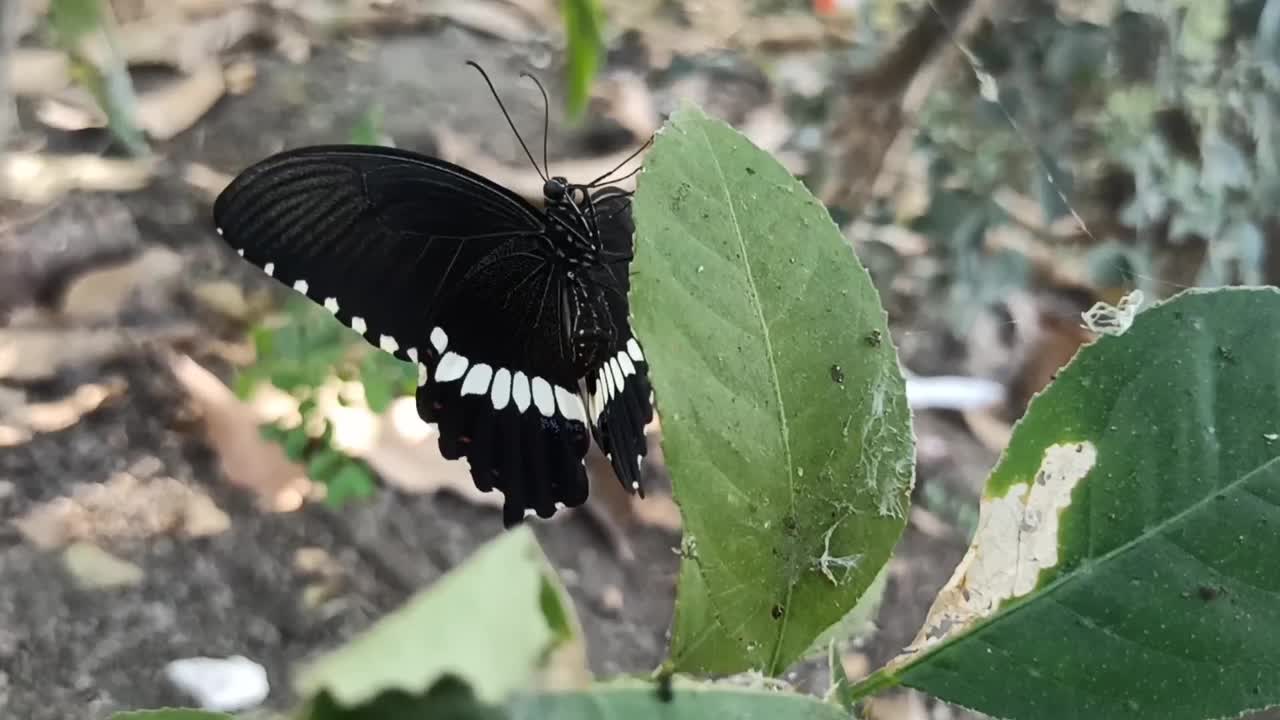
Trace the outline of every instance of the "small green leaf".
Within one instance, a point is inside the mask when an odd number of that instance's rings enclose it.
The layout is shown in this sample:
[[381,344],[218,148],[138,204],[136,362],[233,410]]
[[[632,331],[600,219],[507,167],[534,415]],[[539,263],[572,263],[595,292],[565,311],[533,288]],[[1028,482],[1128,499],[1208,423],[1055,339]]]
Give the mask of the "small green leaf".
[[283,445],[288,435],[288,429],[272,423],[264,423],[259,425],[259,434],[265,440]]
[[881,570],[858,602],[844,617],[817,636],[804,653],[805,657],[819,656],[827,652],[833,642],[852,640],[867,634],[869,625],[874,619],[880,607],[887,584],[889,566],[887,563]]
[[846,672],[840,654],[837,650],[837,645],[833,640],[828,647],[828,661],[830,673],[830,684],[829,699],[841,708],[852,717],[855,716],[859,699],[853,689],[853,684]]
[[585,109],[590,96],[591,86],[597,73],[605,52],[602,30],[603,20],[599,0],[563,0],[561,6],[564,17],[567,46],[567,107],[570,118],[579,118]]
[[326,501],[330,506],[340,508],[352,501],[368,499],[374,495],[376,488],[375,480],[372,474],[364,465],[357,461],[351,460],[341,466],[326,482]]
[[627,680],[600,684],[581,691],[538,694],[514,701],[509,705],[512,718],[552,718],[560,720],[706,720],[848,720],[840,708],[810,696],[795,693],[692,682],[677,676],[672,679],[671,696],[664,702],[654,682]]
[[[143,133],[135,122],[136,98],[124,56],[119,50],[109,9],[101,0],[53,0],[50,4],[50,21],[59,45],[67,52],[71,60],[72,76],[89,90],[106,113],[110,129],[129,151],[139,156],[150,152]],[[104,53],[99,66],[90,61],[84,53],[84,45],[91,35],[101,32]]]
[[335,474],[351,459],[339,451],[329,448],[325,448],[314,454],[307,464],[307,475],[313,481],[331,485]]
[[1128,331],[1084,347],[1047,390],[1033,400],[985,488],[979,526],[964,568],[939,595],[912,650],[859,685],[859,694],[899,682],[993,716],[1018,719],[1158,717],[1179,720],[1233,717],[1280,703],[1280,567],[1273,550],[1280,545],[1280,291],[1272,287],[1187,291],[1138,315]]
[[349,141],[354,144],[369,145],[393,145],[383,131],[383,120],[384,112],[381,104],[375,104],[367,109],[360,117],[351,131]]
[[366,403],[373,412],[380,413],[386,410],[397,396],[403,385],[403,363],[384,353],[375,351],[366,353],[361,364],[360,379],[364,388]]
[[310,443],[310,439],[302,425],[289,429],[284,433],[283,446],[288,458],[296,462],[302,460]]
[[52,0],[49,7],[49,17],[52,27],[60,42],[76,46],[88,35],[100,29],[103,24],[102,7],[99,0]]
[[[469,686],[480,703],[504,703],[512,692],[526,688],[549,654],[564,642],[561,625],[577,628],[571,605],[528,526],[520,526],[481,546],[469,559],[347,645],[311,664],[299,675],[296,685],[299,694],[310,698],[325,690],[341,707],[352,707],[371,701],[383,692],[397,690],[413,695],[426,692],[448,675]],[[546,585],[555,588],[558,606],[548,613]]]
[[233,716],[222,713],[190,709],[168,708],[162,709],[118,712],[112,715],[109,720],[234,720]]
[[903,381],[876,289],[824,207],[775,160],[728,126],[689,107],[678,110],[657,137],[635,195],[637,246],[633,291],[635,323],[649,361],[664,425],[664,448],[684,522],[684,549],[672,642],[672,666],[681,671],[729,673],[755,668],[774,676],[800,657],[818,635],[848,614],[872,583],[902,531],[913,474],[913,440]]

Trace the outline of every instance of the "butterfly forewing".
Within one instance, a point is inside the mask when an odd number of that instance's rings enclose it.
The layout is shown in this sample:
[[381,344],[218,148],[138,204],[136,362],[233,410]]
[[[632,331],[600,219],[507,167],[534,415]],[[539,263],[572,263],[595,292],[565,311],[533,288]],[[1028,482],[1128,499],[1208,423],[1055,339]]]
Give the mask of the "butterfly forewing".
[[571,506],[583,503],[588,492],[581,460],[587,448],[587,415],[580,398],[562,302],[565,278],[549,258],[544,215],[517,195],[461,167],[405,151],[367,146],[319,146],[284,152],[255,165],[237,177],[215,203],[215,221],[226,242],[267,273],[325,307],[377,347],[420,365],[419,411],[425,420],[439,423],[441,452],[448,458],[468,457],[477,487],[505,492],[504,522],[514,524],[528,508],[549,517],[558,503]]

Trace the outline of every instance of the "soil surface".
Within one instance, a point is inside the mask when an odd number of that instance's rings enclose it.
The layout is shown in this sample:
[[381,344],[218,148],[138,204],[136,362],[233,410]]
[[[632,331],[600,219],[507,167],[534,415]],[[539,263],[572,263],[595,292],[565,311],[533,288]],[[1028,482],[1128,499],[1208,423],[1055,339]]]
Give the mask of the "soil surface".
[[[0,451],[0,610],[0,716],[33,720],[100,719],[117,710],[190,703],[162,678],[164,664],[181,657],[246,655],[267,667],[272,685],[269,707],[290,705],[289,672],[301,661],[344,641],[427,585],[501,530],[499,513],[446,495],[409,495],[385,488],[371,501],[335,511],[313,503],[293,513],[265,514],[222,478],[217,458],[191,422],[182,391],[158,355],[138,350],[109,361],[71,368],[53,380],[26,388],[30,401],[59,397],[85,381],[106,377],[122,379],[128,390],[70,427]],[[514,164],[522,157],[492,99],[462,59],[475,58],[488,68],[518,123],[531,135],[540,129],[541,100],[514,79],[528,64],[523,56],[460,29],[389,38],[370,49],[367,62],[354,62],[339,48],[324,49],[302,66],[259,55],[256,87],[245,96],[226,98],[195,128],[160,149],[175,169],[192,159],[229,173],[286,145],[342,141],[370,105],[382,104],[385,129],[403,147],[430,151],[433,128],[445,126],[465,135],[492,156]],[[636,558],[624,567],[595,524],[577,512],[560,521],[536,524],[536,533],[571,591],[586,632],[590,667],[600,676],[651,671],[663,656],[672,608],[679,536],[656,528],[633,526],[627,530]],[[205,494],[232,518],[228,531],[191,540],[164,534],[101,543],[107,551],[142,568],[146,576],[137,586],[110,590],[78,588],[58,554],[32,546],[9,522],[38,504],[71,494],[78,483],[104,483],[121,472],[140,479],[172,478]],[[268,283],[238,264],[213,233],[208,202],[175,177],[109,203],[78,197],[38,222],[45,242],[79,232],[92,234],[97,242],[165,246],[182,254],[190,280],[224,277],[243,284]],[[872,668],[894,655],[914,634],[934,594],[964,552],[965,536],[951,525],[924,531],[913,521],[899,550],[876,632],[861,650]],[[928,416],[917,419],[922,444],[945,443],[947,461],[922,464],[916,496],[933,483],[960,505],[969,504],[995,457],[977,445],[953,417]],[[304,600],[311,580],[295,567],[298,550],[319,548],[342,569],[341,599],[314,610]],[[588,129],[570,130],[552,117],[551,162],[596,143]],[[159,302],[128,317],[129,324],[144,327],[197,317],[188,306]],[[821,692],[823,672],[805,667],[792,680]],[[36,268],[41,244],[15,250]],[[228,381],[233,370],[224,363],[208,361]],[[108,223],[119,202],[127,212],[119,223]]]

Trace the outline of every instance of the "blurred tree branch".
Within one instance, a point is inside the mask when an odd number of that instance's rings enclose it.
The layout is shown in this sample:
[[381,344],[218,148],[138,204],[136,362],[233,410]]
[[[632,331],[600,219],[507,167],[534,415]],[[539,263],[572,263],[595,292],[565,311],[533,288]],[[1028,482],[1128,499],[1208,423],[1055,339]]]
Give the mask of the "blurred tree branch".
[[995,10],[999,0],[930,0],[919,16],[873,67],[853,72],[840,81],[840,96],[835,103],[828,131],[829,146],[827,175],[820,197],[829,206],[839,206],[858,214],[873,197],[873,191],[884,168],[896,166],[891,160],[908,151],[913,120],[940,75],[962,57],[958,47]]

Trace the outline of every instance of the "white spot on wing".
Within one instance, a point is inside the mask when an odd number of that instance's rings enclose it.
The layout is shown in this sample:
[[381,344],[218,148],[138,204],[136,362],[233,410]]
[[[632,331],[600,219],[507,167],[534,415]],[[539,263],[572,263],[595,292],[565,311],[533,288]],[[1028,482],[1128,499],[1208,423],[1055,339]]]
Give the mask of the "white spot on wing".
[[616,358],[611,360],[608,364],[611,373],[616,387],[619,393],[620,393],[624,386],[624,376]]
[[607,366],[601,368],[600,373],[602,383],[605,388],[605,398],[606,402],[616,394],[617,389],[614,385],[611,372]]
[[263,266],[263,270],[267,276],[274,276],[274,271],[275,267],[273,262],[268,262]]
[[531,392],[527,376],[522,371],[517,371],[513,377],[512,386],[512,398],[520,412],[524,412],[529,407],[531,398]]
[[469,364],[468,360],[464,357],[452,352],[447,352],[442,358],[436,370],[436,380],[439,382],[449,382],[461,378],[466,371]]
[[330,313],[336,314],[340,308],[337,299],[334,297],[329,297],[324,300],[324,306]]
[[216,227],[215,229],[218,235],[222,236],[224,233],[223,234],[223,229],[220,227]]
[[395,353],[399,348],[399,344],[395,339],[387,335],[381,335],[379,341],[379,345],[381,349],[388,353]]
[[534,377],[531,384],[532,389],[533,401],[543,415],[549,417],[553,415],[555,411],[555,406],[553,394],[550,384],[544,379],[540,377]]
[[447,335],[441,328],[437,327],[432,330],[430,337],[431,343],[438,353],[444,353],[448,342]]
[[244,249],[237,249],[237,253],[240,257],[244,257],[245,253]]
[[586,422],[585,411],[580,398],[563,388],[556,386],[554,390],[556,401],[562,415],[568,419]]
[[415,362],[415,363],[419,361],[419,356],[418,351],[416,347],[411,347],[406,350],[406,355],[410,361]]
[[493,406],[496,410],[503,410],[509,403],[512,392],[512,380],[510,371],[505,368],[499,368],[494,375],[491,392],[491,399]]
[[351,320],[351,328],[361,335],[365,334],[368,328],[364,319],[359,316],[353,316]]
[[306,280],[300,280],[302,279],[296,281],[293,285],[293,289],[301,294],[306,295],[308,290],[309,286]]
[[625,377],[635,374],[635,367],[630,358],[624,351],[617,354],[617,360]]
[[426,365],[421,362],[417,362],[418,372],[418,384],[420,387],[426,384],[428,377],[428,371]]
[[627,342],[626,346],[627,352],[635,362],[641,362],[644,360],[644,356],[639,345],[635,339],[631,338]]
[[471,367],[463,383],[460,393],[462,395],[482,395],[487,393],[489,389],[489,384],[493,374],[491,366],[483,363],[479,363]]

